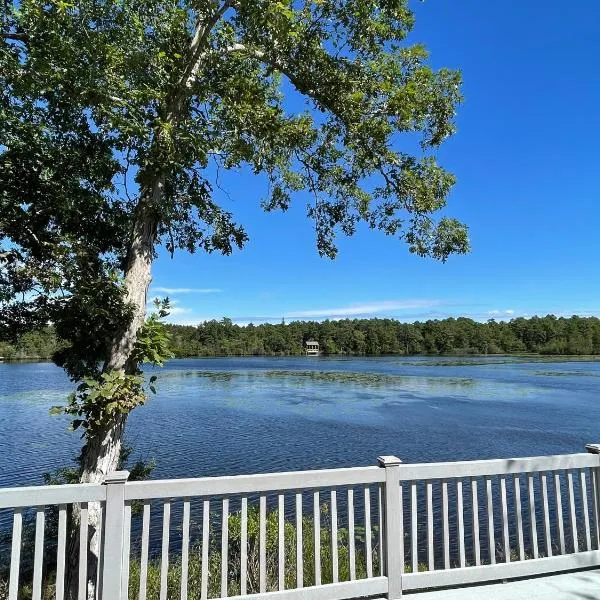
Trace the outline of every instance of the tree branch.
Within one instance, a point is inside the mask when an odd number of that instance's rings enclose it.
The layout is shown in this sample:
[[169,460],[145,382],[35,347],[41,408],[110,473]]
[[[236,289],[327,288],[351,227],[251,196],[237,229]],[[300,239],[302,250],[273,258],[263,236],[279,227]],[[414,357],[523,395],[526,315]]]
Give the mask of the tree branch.
[[16,32],[18,33],[3,33],[1,34],[3,39],[5,40],[14,41],[20,41],[26,43],[29,41],[29,36],[24,33],[20,33]]
[[252,48],[240,43],[236,43],[226,48],[224,52],[240,52],[245,54],[262,62],[266,65],[286,76],[299,93],[305,94],[314,100],[319,102],[339,118],[342,118],[334,106],[326,101],[313,89],[303,84],[301,80],[287,67],[281,62],[266,54],[262,49]]
[[206,42],[212,30],[227,11],[227,10],[235,5],[236,0],[226,0],[219,9],[212,14],[206,23],[199,23],[196,29],[194,36],[190,45],[190,59],[188,63],[188,67],[180,80],[180,84],[184,84],[187,89],[191,86],[196,75],[200,62],[205,54],[199,51]]

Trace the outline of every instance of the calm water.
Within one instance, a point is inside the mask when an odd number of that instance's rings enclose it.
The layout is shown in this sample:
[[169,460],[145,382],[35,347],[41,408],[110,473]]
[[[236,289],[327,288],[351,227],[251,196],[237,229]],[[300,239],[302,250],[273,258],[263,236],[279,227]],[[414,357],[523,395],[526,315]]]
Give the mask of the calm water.
[[[380,454],[396,454],[406,462],[438,461],[534,455],[583,451],[586,442],[600,442],[600,362],[542,360],[505,357],[465,358],[388,357],[384,358],[240,358],[177,360],[158,371],[158,394],[131,415],[126,436],[138,455],[158,461],[153,477],[177,477],[260,472],[312,468],[372,465]],[[80,446],[79,434],[68,432],[68,418],[48,416],[50,406],[62,403],[72,386],[59,368],[47,363],[0,364],[0,486],[41,483],[41,473],[69,464]]]

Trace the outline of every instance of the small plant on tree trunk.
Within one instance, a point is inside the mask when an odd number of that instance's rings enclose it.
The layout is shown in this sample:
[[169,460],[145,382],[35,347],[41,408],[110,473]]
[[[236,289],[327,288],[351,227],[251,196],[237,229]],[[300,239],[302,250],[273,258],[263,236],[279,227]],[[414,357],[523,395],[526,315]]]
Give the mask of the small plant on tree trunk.
[[[454,132],[454,112],[460,100],[460,73],[446,68],[432,70],[424,46],[405,41],[415,22],[406,0],[212,0],[168,2],[163,0],[5,0],[0,9],[0,335],[7,340],[51,322],[63,347],[54,358],[79,386],[68,407],[76,426],[84,429],[81,482],[98,482],[116,468],[127,414],[145,400],[138,363],[149,351],[142,341],[152,263],[161,244],[172,254],[177,250],[230,253],[244,244],[248,235],[212,192],[219,184],[219,172],[248,168],[267,189],[262,205],[266,211],[287,210],[294,195],[308,200],[307,216],[314,221],[318,252],[333,259],[336,254],[336,234],[353,235],[360,223],[401,239],[414,254],[440,259],[469,250],[466,227],[454,219],[440,215],[455,178],[437,164],[433,150]],[[411,148],[420,135],[422,150],[418,156],[403,150],[403,138]]]

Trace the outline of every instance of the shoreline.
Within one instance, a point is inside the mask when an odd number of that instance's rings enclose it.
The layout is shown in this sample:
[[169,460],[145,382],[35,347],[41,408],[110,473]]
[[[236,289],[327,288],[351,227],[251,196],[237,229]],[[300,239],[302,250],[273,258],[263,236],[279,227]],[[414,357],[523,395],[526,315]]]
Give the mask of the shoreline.
[[[309,356],[302,354],[216,354],[176,356],[168,360],[165,364],[174,361],[196,359],[223,359],[227,358],[236,359],[284,358],[293,359],[312,359],[310,360],[345,358],[349,359],[358,358],[403,358],[407,359],[416,358],[462,359],[512,358],[557,360],[567,362],[595,362],[600,361],[600,355],[522,353],[474,354],[455,353],[443,354],[396,354],[392,353],[384,354],[351,354],[345,353],[314,356]],[[42,357],[28,357],[24,358],[4,358],[0,360],[0,364],[47,363],[54,364],[50,358]]]

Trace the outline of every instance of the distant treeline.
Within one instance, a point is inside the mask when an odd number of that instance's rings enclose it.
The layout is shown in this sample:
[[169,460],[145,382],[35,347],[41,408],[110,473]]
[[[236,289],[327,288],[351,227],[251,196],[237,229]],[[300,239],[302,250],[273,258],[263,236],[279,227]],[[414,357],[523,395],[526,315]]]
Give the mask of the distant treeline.
[[[476,354],[527,353],[581,355],[600,354],[600,319],[593,317],[558,318],[552,315],[544,317],[517,318],[507,322],[490,321],[482,323],[465,318],[426,321],[409,324],[390,319],[361,319],[315,322],[296,321],[288,323],[240,326],[227,319],[207,321],[197,326],[167,325],[171,338],[171,350],[178,357],[248,355],[299,355],[304,353],[304,343],[308,340],[317,340],[324,355],[348,354],[369,355],[394,354]],[[28,333],[15,344],[0,343],[0,355],[7,359],[50,358],[59,343],[50,326],[41,331]]]
[[485,354],[512,353],[575,354],[583,355],[600,354],[600,319],[593,317],[580,317],[560,318],[550,315],[545,317],[517,318],[507,322],[490,321],[482,323],[466,318],[434,320],[409,324],[390,319],[352,319],[317,322],[294,321],[287,324],[270,324],[239,326],[228,319],[208,321],[196,327],[176,325],[170,326],[173,352],[179,357],[229,355],[298,355],[304,353],[304,341],[315,340],[319,342],[321,351],[326,355],[345,354],[379,355],[384,354]]

